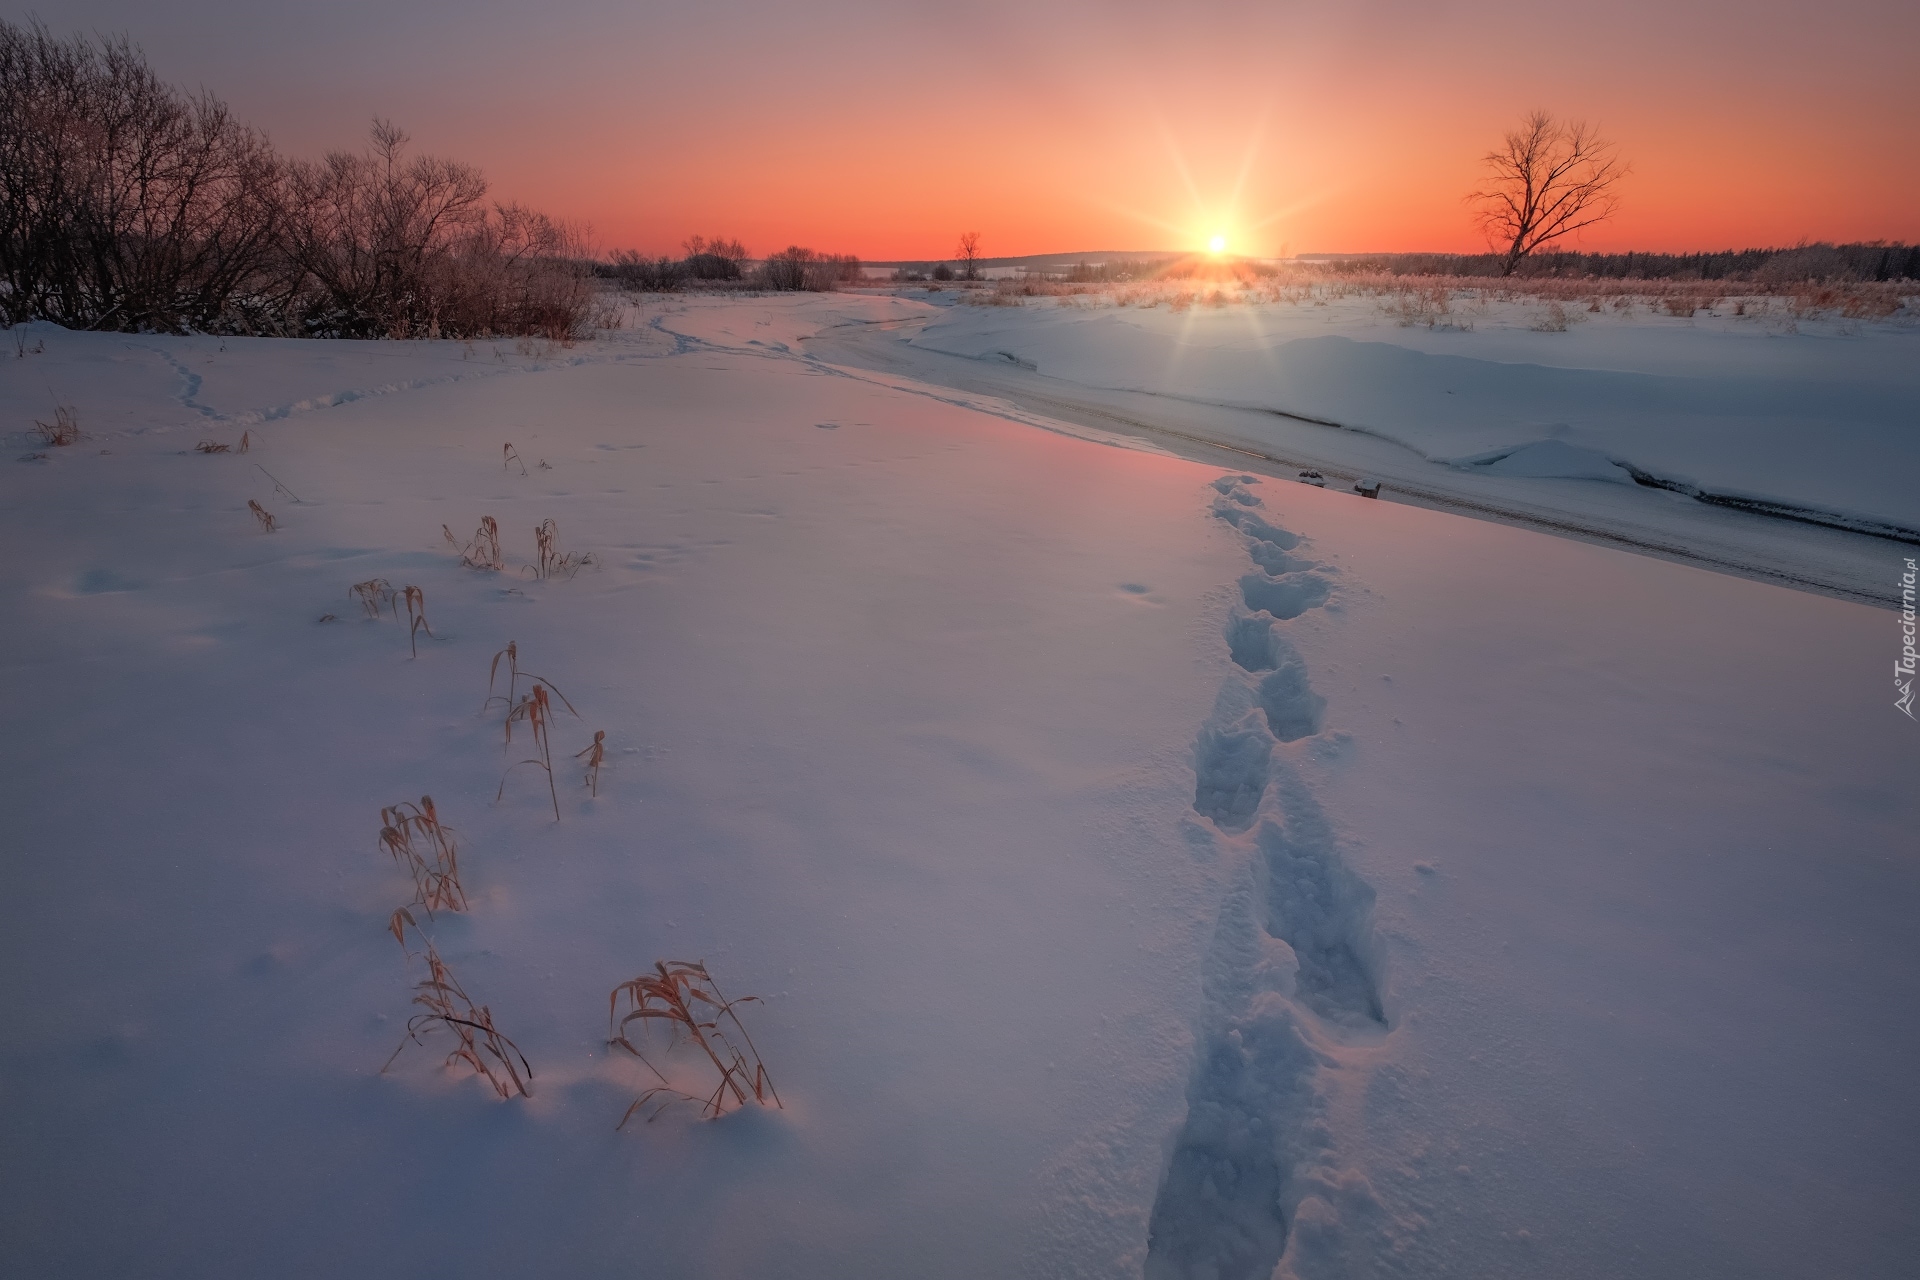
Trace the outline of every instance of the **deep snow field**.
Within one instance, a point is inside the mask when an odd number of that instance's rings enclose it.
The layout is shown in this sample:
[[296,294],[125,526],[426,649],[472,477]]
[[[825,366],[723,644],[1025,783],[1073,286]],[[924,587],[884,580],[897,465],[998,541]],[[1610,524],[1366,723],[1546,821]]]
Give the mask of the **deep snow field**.
[[1920,542],[1920,490],[1903,460],[1920,432],[1920,301],[1887,320],[1789,314],[1782,299],[1725,299],[1716,310],[1678,318],[1623,299],[1600,309],[1457,292],[1446,310],[1411,325],[1405,297],[1324,287],[1284,302],[1235,301],[1225,305],[1128,305],[1170,293],[1123,288],[1001,306],[954,305],[955,292],[935,293],[909,318],[827,327],[807,345],[817,357],[948,384],[1057,416],[1154,438],[1201,460],[1239,465],[1230,451],[1189,447],[1203,440],[1287,464],[1277,474],[1320,468],[1338,488],[1364,476],[1385,484],[1385,497],[1539,527],[1865,601],[1886,600],[1882,543],[1835,531],[1860,530]]
[[[1150,444],[900,375],[826,365],[806,339],[850,324],[986,343],[989,323],[1094,361],[1120,319],[931,311],[909,298],[844,296],[651,303],[634,328],[572,347],[125,337],[36,327],[0,367],[9,452],[0,464],[4,841],[0,902],[0,1252],[18,1277],[656,1276],[779,1277],[1887,1277],[1912,1273],[1920,1188],[1915,725],[1891,706],[1898,620],[1880,608],[1490,522],[1200,464]],[[1865,466],[1912,377],[1905,334],[1867,335],[1802,381],[1847,386],[1825,451],[1789,447],[1790,423],[1729,444],[1739,414],[1688,404],[1671,440],[1649,425],[1683,366],[1637,372],[1649,416],[1613,437],[1568,415],[1560,440],[1719,483],[1892,520],[1913,515],[1899,468]],[[785,1103],[703,1122],[688,1104],[614,1130],[648,1075],[607,1043],[608,992],[660,959],[703,959],[741,1011]],[[457,836],[469,910],[420,917],[443,959],[532,1065],[533,1096],[503,1101],[471,1073],[444,1068],[446,1031],[394,1052],[426,968],[385,930],[413,888],[377,843],[380,808],[428,794]],[[508,641],[579,710],[551,729],[561,821],[487,698],[489,661]],[[347,588],[368,578],[421,587],[432,638],[363,615]],[[440,530],[468,539],[483,515],[500,521],[506,570],[465,569]],[[1420,445],[1466,455],[1516,440],[1463,414]],[[533,577],[535,525],[594,560],[573,577]],[[70,404],[88,439],[40,450],[20,430]],[[600,729],[608,747],[595,798],[571,757]],[[684,1088],[703,1080],[683,1050],[659,1059]],[[1889,593],[1913,547],[1881,546]],[[1393,328],[1404,350],[1451,339]]]
[[1805,321],[1703,312],[1689,318],[1562,306],[1565,329],[1542,329],[1541,303],[1466,304],[1429,324],[1399,324],[1372,297],[1357,296],[1328,303],[1186,308],[953,307],[913,342],[930,350],[1027,362],[1067,380],[1197,401],[1277,409],[1388,437],[1432,459],[1493,474],[1630,481],[1621,464],[1711,490],[1920,529],[1920,494],[1889,461],[1895,425],[1907,432],[1920,394],[1920,332],[1910,321]]

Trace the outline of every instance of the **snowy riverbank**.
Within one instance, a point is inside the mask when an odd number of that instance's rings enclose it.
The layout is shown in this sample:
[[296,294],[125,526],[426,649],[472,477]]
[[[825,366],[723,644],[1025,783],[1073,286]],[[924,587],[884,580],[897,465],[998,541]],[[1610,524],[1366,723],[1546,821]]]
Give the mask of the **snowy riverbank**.
[[[16,426],[70,403],[90,439],[0,468],[6,739],[0,949],[10,1041],[0,1060],[0,1232],[22,1272],[42,1276],[622,1275],[809,1276],[1706,1276],[1895,1275],[1915,1249],[1915,1034],[1896,1013],[1915,997],[1914,726],[1890,707],[1888,612],[1488,523],[1223,471],[896,379],[840,373],[797,352],[826,306],[881,321],[919,314],[896,299],[734,299],[568,350],[35,333],[45,351],[4,363],[0,403]],[[606,993],[659,958],[704,959],[743,1012],[787,1106],[702,1124],[687,1107],[613,1131],[647,1075],[606,1045]],[[376,845],[379,808],[428,793],[458,835],[469,910],[430,923],[440,953],[533,1066],[533,1097],[505,1101],[411,1045],[382,1076],[424,969],[384,929],[412,887]],[[554,722],[558,824],[541,777],[506,752],[486,670],[508,640],[580,710]],[[364,618],[347,587],[373,578],[422,588],[433,634],[411,659],[405,622]],[[506,571],[464,569],[440,532],[469,537],[483,515],[500,521]],[[568,580],[529,577],[541,520],[595,562]],[[609,750],[594,798],[568,757],[599,729]]]

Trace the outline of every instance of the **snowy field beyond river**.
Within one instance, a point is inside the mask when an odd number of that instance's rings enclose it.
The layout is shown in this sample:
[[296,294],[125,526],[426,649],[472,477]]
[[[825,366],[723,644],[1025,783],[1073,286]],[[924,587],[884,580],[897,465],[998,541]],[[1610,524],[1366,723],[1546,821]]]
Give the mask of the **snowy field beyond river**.
[[[825,326],[805,347],[820,358],[950,385],[1052,415],[1154,439],[1201,461],[1270,460],[1277,475],[1319,468],[1340,488],[1363,476],[1383,483],[1386,497],[1555,531],[1865,601],[1887,601],[1884,538],[1920,543],[1920,490],[1906,461],[1920,445],[1920,329],[1909,310],[1883,320],[1788,314],[1781,299],[1731,300],[1687,319],[1613,302],[1598,312],[1534,300],[1475,300],[1463,291],[1427,324],[1398,323],[1407,299],[1322,288],[1313,299],[1186,307],[1112,305],[1127,292],[1031,299],[1025,307],[929,305],[902,319]],[[673,328],[705,321],[699,310],[663,318]]]
[[[1894,1277],[1920,1252],[1920,1089],[1916,726],[1892,707],[1898,623],[1887,609],[1215,465],[903,374],[825,364],[812,334],[900,324],[932,342],[928,307],[901,298],[677,302],[636,328],[571,348],[133,337],[36,328],[0,371],[9,452],[0,467],[4,843],[0,892],[0,1254],[20,1277],[1141,1277]],[[688,1104],[614,1130],[651,1077],[607,1042],[608,992],[660,959],[704,959],[744,1018],[786,1104],[703,1122]],[[457,837],[467,912],[415,913],[462,986],[527,1057],[533,1096],[503,1101],[471,1074],[443,1068],[444,1029],[394,1059],[425,964],[385,930],[413,886],[377,843],[381,808],[428,794]],[[1869,429],[1911,375],[1865,357],[1821,451],[1746,452],[1692,429],[1618,445],[1640,465],[1891,521],[1915,517]],[[557,802],[487,700],[489,663],[507,642],[579,712],[551,722]],[[411,658],[405,617],[366,618],[347,589],[369,579],[421,588],[431,631]],[[485,515],[499,520],[505,570],[464,568],[440,530],[467,542]],[[533,529],[549,518],[581,571],[538,580]],[[1467,454],[1526,441],[1461,420],[1428,453]],[[70,404],[87,439],[38,449],[18,430]],[[986,310],[947,321],[949,346],[1013,322]],[[597,797],[571,758],[606,732]],[[1602,453],[1615,447],[1571,417],[1552,439]],[[1871,539],[1892,585],[1913,546]],[[1075,330],[1072,360],[1100,360],[1110,338]],[[697,1061],[661,1057],[676,1085],[701,1088]]]

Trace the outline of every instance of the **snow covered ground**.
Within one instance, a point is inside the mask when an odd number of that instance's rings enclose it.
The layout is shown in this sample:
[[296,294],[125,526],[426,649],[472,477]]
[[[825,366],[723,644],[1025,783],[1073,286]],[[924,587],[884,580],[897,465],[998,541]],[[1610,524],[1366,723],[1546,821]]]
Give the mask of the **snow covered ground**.
[[[0,1239],[18,1275],[1294,1276],[1897,1276],[1919,1248],[1915,999],[1915,726],[1891,707],[1898,625],[1880,609],[1509,527],[1215,468],[960,391],[819,362],[800,348],[826,325],[911,321],[926,309],[902,298],[676,302],[638,329],[572,348],[178,339],[34,331],[45,350],[1,363],[0,402],[13,428],[72,404],[90,439],[0,468],[5,878],[0,900]],[[742,1011],[786,1104],[702,1123],[688,1105],[614,1132],[647,1073],[606,1044],[607,992],[661,958],[704,959]],[[508,1101],[441,1063],[450,1036],[393,1052],[424,969],[384,929],[412,887],[376,844],[379,808],[427,793],[458,836],[470,910],[425,921],[442,957],[532,1064],[533,1097]],[[561,820],[486,699],[489,660],[508,640],[580,710],[553,730]],[[433,633],[410,658],[406,623],[364,618],[347,587],[372,578],[421,587]],[[468,538],[484,514],[500,520],[507,570],[462,568],[440,529]],[[535,524],[595,561],[570,580],[530,577]],[[609,748],[595,799],[569,757],[599,729]]]
[[[1903,316],[1885,321],[1793,318],[1780,311],[1733,315],[1733,302],[1691,318],[1570,305],[1549,318],[1545,302],[1458,300],[1430,326],[1398,324],[1392,300],[1362,293],[1304,301],[1173,308],[1112,305],[1124,292],[1028,300],[1027,306],[927,306],[910,318],[828,328],[809,348],[822,358],[938,382],[1173,445],[1213,442],[1282,463],[1272,475],[1319,468],[1343,488],[1362,475],[1383,481],[1389,498],[1506,519],[1855,598],[1885,601],[1881,538],[1866,542],[1831,530],[1860,530],[1920,542],[1920,491],[1899,461],[1920,438],[1920,328]],[[1779,527],[1785,518],[1816,522],[1817,532]],[[1191,456],[1232,461],[1232,455],[1203,448]]]

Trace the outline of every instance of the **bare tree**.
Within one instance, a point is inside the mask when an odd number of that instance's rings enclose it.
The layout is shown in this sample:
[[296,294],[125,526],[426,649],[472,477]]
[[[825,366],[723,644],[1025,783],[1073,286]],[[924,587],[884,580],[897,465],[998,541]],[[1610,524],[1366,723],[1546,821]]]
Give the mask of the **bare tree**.
[[[0,19],[0,322],[48,319],[74,328],[410,337],[540,334],[560,341],[584,330],[592,298],[581,233],[529,209],[484,203],[486,184],[477,169],[450,161],[404,155],[405,134],[377,120],[366,152],[334,152],[318,163],[288,163],[210,93],[186,94],[161,80],[126,37],[56,37],[36,21],[23,26]],[[708,253],[745,252],[732,242],[712,242]]]
[[960,235],[955,256],[962,265],[961,279],[974,280],[979,278],[977,267],[979,256],[980,237],[978,232],[970,231]]
[[742,266],[748,258],[747,250],[739,240],[722,237],[708,238],[697,234],[687,238],[682,244],[685,254],[682,264],[687,275],[699,280],[736,280],[742,277]]
[[798,291],[807,288],[809,269],[819,256],[812,249],[792,245],[767,257],[762,268],[765,283],[770,289],[784,291]]
[[767,288],[778,290],[827,292],[842,284],[858,282],[864,277],[859,259],[853,255],[825,254],[795,245],[769,255],[765,260],[759,273],[760,281]]
[[429,325],[430,276],[438,275],[459,234],[485,220],[486,182],[473,167],[428,157],[402,160],[408,137],[388,121],[376,119],[370,131],[371,146],[365,153],[331,152],[318,164],[295,162],[290,168],[290,209],[287,236],[290,257],[318,285],[331,328],[354,337],[412,337]]
[[638,292],[666,292],[677,290],[690,272],[690,264],[697,267],[704,255],[696,254],[683,261],[675,261],[663,256],[655,258],[630,250],[622,250],[614,253],[609,272],[623,287]]
[[1511,275],[1521,260],[1542,246],[1609,218],[1618,209],[1617,183],[1629,170],[1618,159],[1613,145],[1582,121],[1560,122],[1546,110],[1535,110],[1514,130],[1506,134],[1502,147],[1483,157],[1490,176],[1487,186],[1466,198],[1477,207],[1476,218],[1492,249],[1502,257],[1502,275]]
[[147,330],[234,327],[245,302],[274,291],[259,277],[270,265],[277,228],[279,161],[260,135],[234,121],[224,104],[210,95],[186,96],[158,79],[125,37],[56,39],[38,22],[19,27],[0,20],[0,315],[11,322],[43,316],[69,326]]

